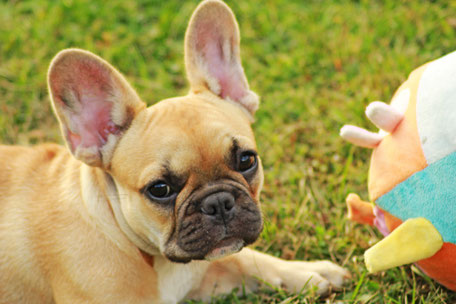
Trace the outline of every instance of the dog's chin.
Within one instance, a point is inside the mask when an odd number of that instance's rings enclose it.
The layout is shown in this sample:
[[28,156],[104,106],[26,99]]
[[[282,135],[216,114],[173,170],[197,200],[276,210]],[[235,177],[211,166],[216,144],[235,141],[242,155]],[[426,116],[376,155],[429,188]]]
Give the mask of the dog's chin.
[[228,238],[221,240],[210,252],[205,255],[204,259],[210,261],[218,259],[235,253],[240,251],[245,245],[244,241],[238,238]]
[[206,252],[196,254],[194,253],[188,255],[181,251],[182,255],[170,254],[164,254],[170,261],[178,263],[188,263],[194,260],[204,260],[211,261],[222,258],[240,251],[245,245],[247,245],[245,241],[239,238],[229,237],[219,241],[216,245]]

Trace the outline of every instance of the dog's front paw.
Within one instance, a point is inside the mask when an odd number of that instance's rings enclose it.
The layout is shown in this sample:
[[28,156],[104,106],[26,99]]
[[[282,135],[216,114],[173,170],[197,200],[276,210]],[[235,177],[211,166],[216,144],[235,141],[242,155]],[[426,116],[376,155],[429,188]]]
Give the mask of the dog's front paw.
[[298,261],[285,261],[280,270],[281,284],[280,282],[281,287],[294,292],[299,292],[303,290],[312,290],[314,287],[319,295],[327,293],[332,287],[339,288],[350,278],[350,273],[345,269],[329,261],[304,262]]

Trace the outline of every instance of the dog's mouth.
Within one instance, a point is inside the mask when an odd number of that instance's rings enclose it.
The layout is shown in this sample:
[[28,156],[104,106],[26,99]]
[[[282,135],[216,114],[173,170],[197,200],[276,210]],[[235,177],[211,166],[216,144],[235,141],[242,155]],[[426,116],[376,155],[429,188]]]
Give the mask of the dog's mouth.
[[205,248],[201,248],[201,252],[190,252],[183,250],[178,246],[172,246],[168,247],[164,255],[171,261],[179,263],[187,263],[193,260],[204,260],[211,261],[219,259],[238,252],[244,247],[252,243],[251,241],[247,242],[241,238],[233,237],[228,237],[221,240],[214,246],[209,249]]

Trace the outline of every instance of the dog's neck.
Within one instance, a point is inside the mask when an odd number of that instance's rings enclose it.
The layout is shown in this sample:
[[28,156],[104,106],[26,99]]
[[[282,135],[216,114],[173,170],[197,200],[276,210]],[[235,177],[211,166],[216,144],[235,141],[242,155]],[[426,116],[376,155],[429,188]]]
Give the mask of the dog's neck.
[[111,176],[103,170],[82,164],[81,167],[81,177],[82,195],[85,206],[89,214],[94,220],[94,221],[109,239],[115,243],[118,248],[128,254],[137,256],[137,250],[133,250],[134,246],[141,251],[142,255],[148,255],[148,260],[146,259],[149,265],[149,260],[153,261],[153,256],[161,254],[159,249],[151,245],[140,237],[131,229],[123,215],[121,209],[119,196],[115,182]]

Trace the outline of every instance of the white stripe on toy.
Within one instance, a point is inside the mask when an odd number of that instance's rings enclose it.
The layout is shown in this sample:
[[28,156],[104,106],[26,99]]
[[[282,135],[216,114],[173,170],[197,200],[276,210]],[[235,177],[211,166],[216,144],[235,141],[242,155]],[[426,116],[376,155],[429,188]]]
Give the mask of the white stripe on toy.
[[387,132],[392,133],[397,126],[402,120],[405,116],[393,107],[385,103],[379,101],[375,101],[368,105],[365,112],[368,118],[379,128]]
[[417,97],[416,116],[418,132],[424,155],[428,164],[433,163],[446,156],[456,151],[456,51],[428,64],[421,77],[417,91]]
[[380,143],[383,138],[380,134],[371,132],[366,130],[362,128],[351,125],[344,125],[340,131],[340,136],[351,143],[363,147],[370,148],[374,148]]

